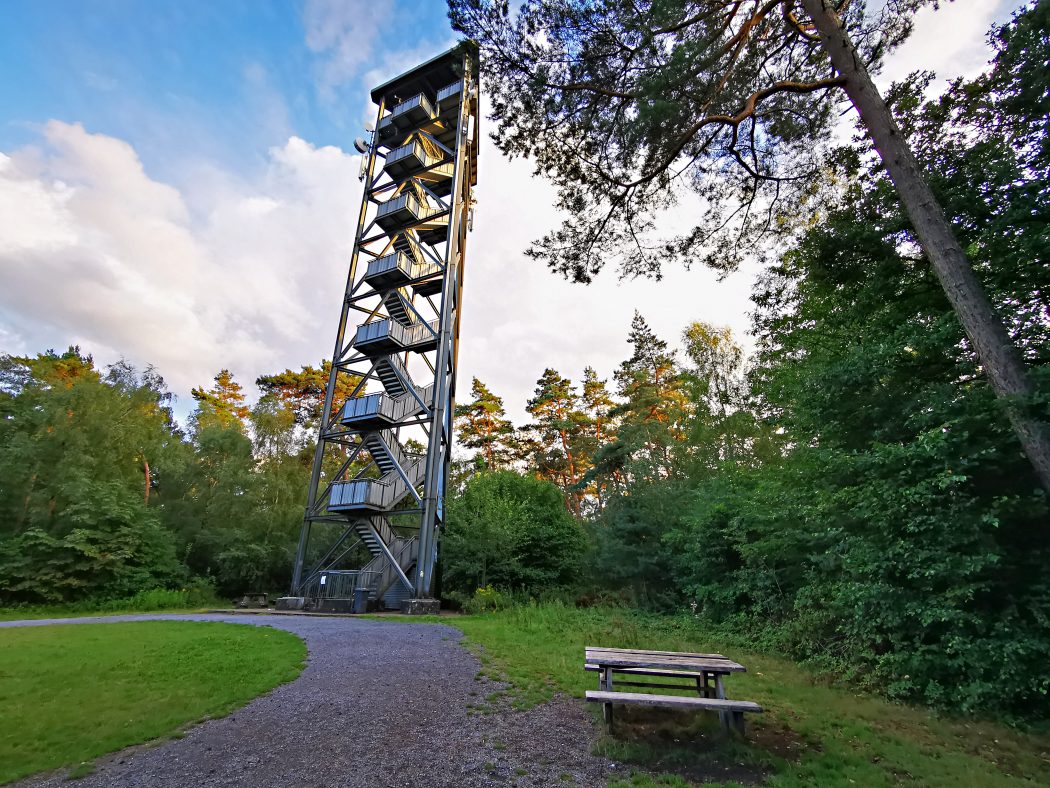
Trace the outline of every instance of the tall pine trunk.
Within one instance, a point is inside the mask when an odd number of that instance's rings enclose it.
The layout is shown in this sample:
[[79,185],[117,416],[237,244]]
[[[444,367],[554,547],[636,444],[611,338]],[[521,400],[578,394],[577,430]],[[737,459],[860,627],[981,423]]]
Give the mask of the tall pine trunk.
[[1050,430],[1045,423],[1028,414],[1026,400],[1036,393],[1021,356],[991,304],[962,249],[942,208],[925,179],[920,166],[873,82],[866,67],[834,10],[828,7],[827,0],[800,0],[813,22],[834,68],[845,81],[844,88],[869,133],[914,228],[916,235],[965,331],[996,394],[1004,399],[1011,424],[1044,489],[1050,493]]

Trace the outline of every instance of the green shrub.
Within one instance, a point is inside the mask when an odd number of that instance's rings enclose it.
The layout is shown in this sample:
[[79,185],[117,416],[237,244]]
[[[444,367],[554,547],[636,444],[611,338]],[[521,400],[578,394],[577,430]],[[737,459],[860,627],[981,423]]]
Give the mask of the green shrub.
[[209,581],[198,579],[179,589],[154,588],[141,590],[129,597],[119,598],[96,598],[58,605],[22,605],[0,609],[0,618],[60,617],[65,615],[146,612],[194,609],[226,605],[216,595],[215,587]]
[[574,585],[578,580],[582,557],[586,547],[582,529],[566,509],[561,491],[551,483],[507,471],[477,474],[467,482],[464,490],[447,502],[447,526],[443,541],[442,573],[443,593],[465,604],[474,599],[477,589],[497,589],[501,592],[511,591],[526,597],[537,597]]

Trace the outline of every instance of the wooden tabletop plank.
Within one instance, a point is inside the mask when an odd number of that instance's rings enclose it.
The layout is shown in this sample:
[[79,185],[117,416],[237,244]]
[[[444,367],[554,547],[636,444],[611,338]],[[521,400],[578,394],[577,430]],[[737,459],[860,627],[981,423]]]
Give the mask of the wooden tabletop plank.
[[667,668],[685,670],[705,671],[719,673],[747,672],[743,665],[725,659],[716,660],[699,658],[675,658],[659,655],[655,656],[635,655],[592,654],[587,656],[587,661],[601,666],[616,667]]
[[660,653],[637,651],[625,652],[609,650],[591,649],[585,649],[585,656],[588,661],[602,661],[610,659],[654,659],[665,660],[669,663],[677,661],[691,661],[701,660],[711,662],[724,662],[733,663],[733,661],[723,656],[713,656],[698,654],[672,653],[668,652]]
[[715,664],[720,663],[730,665],[736,665],[735,661],[722,657],[708,657],[700,655],[694,656],[677,656],[653,654],[633,653],[599,652],[587,651],[585,655],[585,662],[601,664],[610,664],[614,660],[637,660],[642,659],[659,661],[661,665],[671,666],[677,664],[692,664],[698,661]]
[[637,654],[654,655],[695,657],[715,659],[726,659],[723,655],[712,653],[676,652],[652,650],[626,649],[603,647],[586,646],[584,651],[591,652],[611,652],[627,654]]

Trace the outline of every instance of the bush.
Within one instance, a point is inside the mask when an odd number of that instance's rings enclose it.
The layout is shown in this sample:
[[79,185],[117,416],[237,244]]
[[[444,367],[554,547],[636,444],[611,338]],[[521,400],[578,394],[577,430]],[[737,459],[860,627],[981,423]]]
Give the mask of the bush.
[[142,590],[128,597],[120,598],[91,598],[55,606],[41,605],[20,605],[0,610],[4,618],[54,616],[77,614],[148,612],[194,609],[226,605],[217,597],[215,587],[210,581],[198,579],[179,589],[153,588]]
[[508,471],[477,474],[467,482],[463,492],[447,502],[447,530],[443,538],[442,579],[445,595],[467,606],[481,593],[504,593],[510,591],[529,597],[537,597],[570,587],[577,583],[586,542],[581,528],[565,507],[561,491],[553,484]]
[[215,587],[208,581],[199,580],[180,589],[171,589],[157,588],[140,591],[128,598],[94,603],[87,603],[89,608],[102,612],[139,611],[153,611],[207,607],[223,604],[216,595]]

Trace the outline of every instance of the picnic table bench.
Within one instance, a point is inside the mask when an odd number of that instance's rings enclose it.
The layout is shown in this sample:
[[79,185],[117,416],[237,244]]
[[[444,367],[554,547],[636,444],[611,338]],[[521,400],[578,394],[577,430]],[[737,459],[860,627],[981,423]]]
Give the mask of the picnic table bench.
[[[599,673],[598,691],[586,691],[587,701],[602,703],[605,722],[611,727],[613,704],[632,704],[718,711],[722,727],[744,734],[744,713],[763,711],[755,702],[726,699],[724,678],[732,673],[746,671],[745,667],[719,654],[713,654],[585,647],[585,670]],[[616,691],[618,686],[687,690],[697,694],[673,695]],[[643,682],[636,681],[640,677],[683,679],[690,683]],[[614,674],[626,675],[628,679],[613,679]]]

